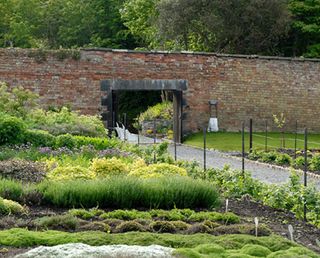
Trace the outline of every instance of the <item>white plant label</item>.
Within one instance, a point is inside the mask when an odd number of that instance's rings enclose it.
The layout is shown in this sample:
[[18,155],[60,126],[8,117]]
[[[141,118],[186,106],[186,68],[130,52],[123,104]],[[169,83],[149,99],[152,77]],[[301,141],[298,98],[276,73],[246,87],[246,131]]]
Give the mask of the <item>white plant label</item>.
[[294,241],[293,236],[294,230],[292,225],[290,225],[292,224],[288,225],[288,228],[291,241]]
[[256,217],[254,218],[255,228],[255,234],[257,238],[258,236],[258,229],[259,221],[258,217]]
[[228,212],[228,209],[229,201],[230,200],[226,199],[226,208],[225,212]]

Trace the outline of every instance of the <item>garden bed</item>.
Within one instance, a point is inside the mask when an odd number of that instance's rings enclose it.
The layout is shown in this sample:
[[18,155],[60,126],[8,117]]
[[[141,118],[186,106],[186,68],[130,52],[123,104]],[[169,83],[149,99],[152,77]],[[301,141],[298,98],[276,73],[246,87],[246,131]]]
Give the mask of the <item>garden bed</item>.
[[[319,238],[320,230],[313,226],[295,219],[294,215],[289,213],[262,205],[247,198],[229,200],[229,210],[235,213],[224,213],[225,207],[221,207],[220,213],[216,212],[181,210],[169,210],[118,211],[93,209],[93,210],[78,210],[58,209],[50,207],[30,206],[28,214],[3,216],[0,220],[0,257],[11,257],[16,254],[21,253],[41,244],[49,246],[77,241],[92,245],[126,244],[130,245],[134,244],[141,245],[159,244],[176,248],[192,248],[192,250],[186,249],[181,250],[182,253],[188,251],[186,256],[197,249],[197,245],[215,243],[230,250],[221,241],[226,240],[240,242],[235,249],[241,249],[247,243],[265,246],[274,251],[286,250],[295,245],[283,239],[289,237],[287,225],[292,224],[295,230],[294,237],[296,242],[320,254],[320,247],[315,244],[315,239]],[[65,227],[57,220],[49,225],[35,227],[33,222],[42,218],[52,218],[65,216],[73,214],[79,220],[76,228]],[[255,237],[254,217],[259,217],[260,225],[258,230],[259,238]],[[147,230],[146,226],[153,224],[160,224]],[[186,231],[182,228],[186,225],[193,230]],[[64,221],[69,227],[72,223]],[[121,232],[115,229],[123,228]],[[308,251],[301,251],[304,255]],[[105,222],[108,227],[102,226]],[[86,217],[91,211],[92,215]],[[16,223],[10,225],[9,221]],[[135,225],[141,224],[141,228]],[[272,234],[280,235],[280,238]],[[128,226],[118,227],[125,224]],[[49,231],[54,229],[59,231]]]
[[[240,253],[242,257],[250,257],[257,249],[263,257],[281,257],[281,255],[305,254],[311,257],[319,257],[310,251],[286,239],[288,223],[294,226],[296,241],[318,252],[319,248],[315,241],[320,234],[316,226],[320,226],[320,193],[310,186],[306,188],[300,184],[299,179],[296,175],[292,175],[290,182],[284,185],[267,185],[255,180],[246,172],[230,170],[229,168],[203,170],[196,162],[174,161],[167,151],[168,143],[142,147],[122,142],[114,138],[107,138],[102,124],[97,117],[82,116],[65,108],[57,111],[45,111],[41,109],[29,109],[29,105],[19,104],[24,111],[17,114],[15,110],[0,110],[3,114],[0,119],[0,202],[0,255],[10,257],[29,248],[41,245],[51,246],[76,242],[97,246],[114,244],[143,245],[159,244],[163,246],[177,248],[183,257],[203,257],[207,254],[214,255],[223,253],[225,257],[235,257]],[[302,217],[304,199],[307,204],[307,217],[315,227],[295,219]],[[255,216],[260,219],[257,238],[254,221]],[[236,213],[225,212],[224,201],[229,197],[229,211]],[[10,101],[17,102],[13,95]]]

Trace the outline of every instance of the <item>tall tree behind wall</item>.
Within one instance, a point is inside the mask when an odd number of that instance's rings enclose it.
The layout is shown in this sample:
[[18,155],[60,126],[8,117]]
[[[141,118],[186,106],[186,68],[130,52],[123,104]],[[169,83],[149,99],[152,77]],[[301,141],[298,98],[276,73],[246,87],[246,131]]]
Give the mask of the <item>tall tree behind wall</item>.
[[123,1],[119,0],[0,0],[0,15],[4,18],[0,20],[0,47],[10,46],[21,47],[35,47],[58,48],[62,47],[67,48],[88,46],[118,48],[133,48],[137,47],[131,34],[123,24],[120,17],[120,11]]
[[277,50],[280,39],[286,37],[289,27],[290,17],[285,0],[219,0],[161,0],[157,6],[159,14],[157,25],[159,29],[159,34],[165,39],[175,41],[177,48],[182,48],[188,50],[194,50],[246,54],[261,54],[268,55],[279,54]]
[[292,28],[290,33],[292,45],[291,51],[288,55],[299,56],[312,57],[316,57],[320,58],[320,0],[291,0],[289,4],[289,8],[293,15],[293,19]]

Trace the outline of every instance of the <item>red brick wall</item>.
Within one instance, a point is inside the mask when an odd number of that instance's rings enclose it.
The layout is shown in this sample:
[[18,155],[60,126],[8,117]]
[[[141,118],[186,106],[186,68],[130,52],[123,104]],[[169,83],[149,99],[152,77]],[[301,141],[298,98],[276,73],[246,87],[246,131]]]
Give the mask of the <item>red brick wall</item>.
[[46,106],[69,104],[84,113],[93,114],[98,114],[102,111],[100,84],[101,80],[110,79],[138,80],[145,79],[186,79],[189,83],[189,88],[184,94],[187,106],[184,107],[184,118],[183,125],[185,132],[197,131],[207,123],[209,116],[209,109],[208,100],[215,99],[219,100],[218,109],[218,116],[221,129],[236,131],[240,129],[241,121],[253,118],[256,128],[263,128],[265,118],[272,122],[272,114],[284,113],[287,119],[287,128],[292,129],[297,118],[301,127],[306,126],[312,131],[320,131],[320,60],[312,60],[241,56],[232,56],[211,54],[173,53],[150,53],[104,50],[82,50],[80,60],[59,56],[59,51],[41,52],[37,50],[7,49],[0,49],[0,81],[5,81],[11,86],[21,85],[40,94],[42,104]]

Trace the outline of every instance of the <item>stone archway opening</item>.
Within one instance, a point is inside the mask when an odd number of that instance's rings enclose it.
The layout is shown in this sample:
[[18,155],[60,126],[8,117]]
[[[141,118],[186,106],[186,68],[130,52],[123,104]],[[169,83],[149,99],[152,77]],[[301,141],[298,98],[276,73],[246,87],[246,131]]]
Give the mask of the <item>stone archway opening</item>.
[[108,128],[112,128],[112,125],[114,125],[114,114],[116,106],[115,102],[117,90],[118,91],[171,91],[173,94],[173,123],[174,139],[177,143],[181,143],[182,139],[182,105],[183,91],[187,90],[188,84],[187,80],[125,80],[115,79],[113,80],[103,80],[101,83],[101,91],[104,93],[102,99],[102,106],[104,110],[102,116]]

